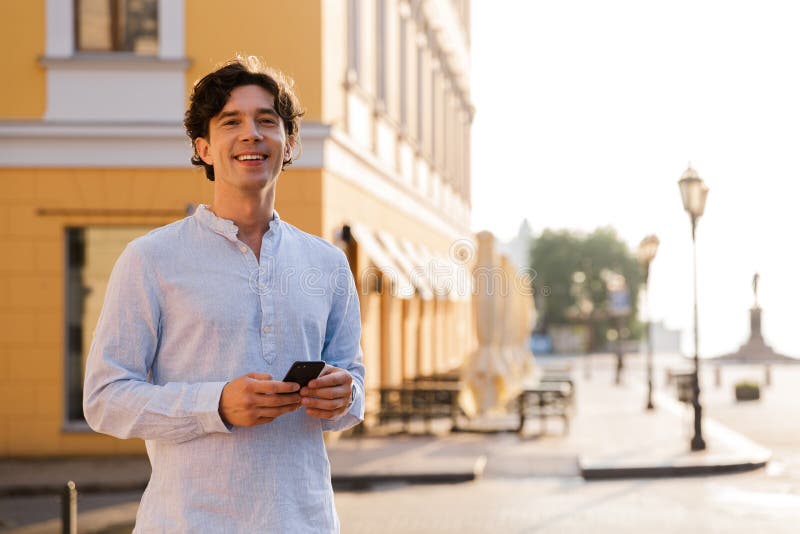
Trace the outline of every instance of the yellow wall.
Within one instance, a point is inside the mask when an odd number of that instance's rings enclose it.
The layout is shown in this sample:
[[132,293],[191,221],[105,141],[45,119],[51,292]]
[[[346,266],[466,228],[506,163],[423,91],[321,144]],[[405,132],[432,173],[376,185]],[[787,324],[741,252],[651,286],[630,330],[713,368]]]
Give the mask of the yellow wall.
[[[63,432],[64,393],[64,280],[65,276],[64,229],[69,226],[102,225],[136,225],[159,226],[181,217],[187,203],[210,200],[211,188],[199,172],[186,170],[21,169],[0,169],[0,279],[0,455],[91,454],[144,452],[141,440],[123,441],[90,433]],[[86,210],[167,210],[175,215],[143,216],[97,216]],[[39,215],[40,210],[65,210],[51,215]]]
[[270,66],[280,69],[295,80],[298,96],[307,112],[306,119],[319,120],[321,116],[322,87],[320,83],[321,75],[321,0],[267,0],[256,2],[249,0],[227,0],[224,5],[217,0],[186,0],[186,55],[192,62],[187,74],[187,95],[194,82],[209,72],[218,64],[238,53],[263,57]]
[[321,188],[321,171],[312,169],[289,169],[280,175],[276,197],[276,208],[283,220],[290,223],[304,231],[318,235],[322,235],[322,224],[323,216]]
[[382,385],[397,386],[401,384],[403,379],[402,358],[402,339],[403,334],[402,321],[402,300],[392,296],[385,286],[381,297],[382,301],[381,312],[381,379]]
[[418,296],[403,301],[403,338],[402,342],[403,360],[403,379],[412,379],[418,376],[418,372],[417,365],[418,361],[419,341],[418,336],[419,332],[421,300]]
[[45,107],[45,95],[46,87],[45,70],[38,62],[39,57],[43,56],[45,51],[45,0],[5,0],[0,3],[0,48],[3,52],[0,56],[0,70],[3,74],[3,82],[0,86],[0,119],[34,119],[43,117]]

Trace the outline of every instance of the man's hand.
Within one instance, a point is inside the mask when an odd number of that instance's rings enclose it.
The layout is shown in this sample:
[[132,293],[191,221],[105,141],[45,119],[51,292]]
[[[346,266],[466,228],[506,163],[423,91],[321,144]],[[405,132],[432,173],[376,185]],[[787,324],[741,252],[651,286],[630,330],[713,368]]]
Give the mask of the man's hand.
[[281,415],[295,411],[300,407],[300,395],[296,392],[299,388],[298,384],[278,381],[274,381],[271,375],[264,373],[249,373],[226,384],[222,391],[219,406],[219,413],[225,423],[236,426],[249,427],[269,423]]
[[302,405],[306,407],[306,413],[311,416],[322,419],[333,419],[342,415],[348,410],[352,393],[352,376],[345,370],[327,365],[319,376],[309,382],[308,386],[301,389],[300,394],[302,401]]

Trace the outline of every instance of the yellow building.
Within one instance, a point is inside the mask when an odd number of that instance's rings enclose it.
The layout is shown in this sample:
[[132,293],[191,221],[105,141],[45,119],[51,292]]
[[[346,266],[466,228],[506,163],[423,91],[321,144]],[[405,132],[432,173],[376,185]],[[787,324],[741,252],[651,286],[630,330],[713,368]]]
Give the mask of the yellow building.
[[122,441],[92,433],[81,414],[82,369],[112,264],[126,243],[135,236],[184,216],[193,204],[210,201],[212,188],[201,171],[189,165],[190,145],[181,123],[192,82],[235,53],[259,55],[292,77],[307,113],[301,129],[302,155],[280,180],[277,206],[282,218],[347,250],[360,292],[369,408],[375,408],[374,388],[458,367],[473,342],[468,280],[469,240],[469,132],[472,116],[469,88],[468,0],[228,0],[10,0],[0,3],[0,40],[3,81],[0,97],[0,455],[108,454],[144,452],[141,440]]

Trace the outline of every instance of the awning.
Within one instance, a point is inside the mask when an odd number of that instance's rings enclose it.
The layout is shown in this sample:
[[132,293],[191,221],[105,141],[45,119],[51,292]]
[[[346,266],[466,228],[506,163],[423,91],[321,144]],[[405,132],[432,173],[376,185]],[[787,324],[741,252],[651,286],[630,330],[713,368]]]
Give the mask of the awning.
[[410,281],[405,269],[398,265],[394,259],[374,236],[370,230],[361,225],[355,224],[350,224],[350,230],[352,235],[358,244],[376,267],[390,282],[391,295],[401,298],[411,298],[416,292],[414,285]]
[[427,263],[432,285],[437,295],[447,297],[451,300],[466,300],[470,298],[472,285],[472,274],[470,265],[455,262],[446,257],[433,252],[424,245],[418,245],[422,254],[428,258]]
[[434,294],[429,284],[428,279],[417,262],[408,255],[400,246],[396,238],[387,232],[378,230],[377,235],[379,240],[384,245],[385,249],[407,276],[412,284],[417,290],[421,298],[425,300],[429,300],[433,298]]
[[424,300],[434,299],[467,300],[471,297],[472,279],[471,266],[464,262],[450,260],[443,256],[434,253],[424,245],[413,243],[405,239],[396,237],[390,233],[382,230],[374,232],[366,226],[359,224],[350,224],[350,231],[352,236],[382,275],[390,280],[392,295],[402,298],[409,298],[417,294]]

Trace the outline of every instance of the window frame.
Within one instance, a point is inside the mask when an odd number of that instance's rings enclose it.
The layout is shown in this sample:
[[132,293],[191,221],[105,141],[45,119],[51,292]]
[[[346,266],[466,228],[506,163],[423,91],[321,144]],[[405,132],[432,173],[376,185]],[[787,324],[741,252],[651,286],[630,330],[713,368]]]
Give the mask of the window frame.
[[158,57],[160,52],[161,36],[161,6],[162,0],[155,0],[156,10],[156,37],[157,45],[155,53],[138,53],[134,50],[127,50],[122,48],[124,33],[120,28],[119,12],[120,10],[120,0],[108,0],[110,7],[110,12],[109,19],[111,38],[111,48],[106,50],[83,50],[80,46],[81,33],[80,28],[80,19],[81,3],[85,0],[72,0],[72,7],[73,33],[73,49],[75,54],[84,55],[120,54],[146,58],[154,57]]

